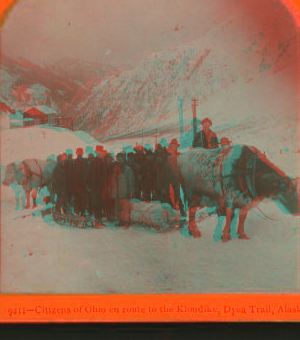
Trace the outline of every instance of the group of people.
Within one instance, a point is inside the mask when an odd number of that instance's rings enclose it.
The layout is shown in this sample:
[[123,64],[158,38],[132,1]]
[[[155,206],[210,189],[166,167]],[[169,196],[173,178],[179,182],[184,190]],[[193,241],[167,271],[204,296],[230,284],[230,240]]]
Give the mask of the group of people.
[[[186,215],[183,203],[180,194],[180,180],[177,168],[177,158],[180,153],[177,148],[181,147],[175,138],[168,144],[165,139],[155,146],[155,150],[149,145],[125,148],[114,157],[113,153],[109,153],[100,145],[96,146],[94,151],[90,145],[85,150],[86,158],[82,148],[77,148],[75,159],[70,148],[66,152],[57,156],[57,163],[52,174],[52,190],[56,196],[55,209],[57,213],[72,214],[79,216],[93,215],[99,225],[103,224],[103,218],[107,217],[107,221],[117,221],[117,225],[122,225],[121,211],[123,199],[137,199],[145,201],[159,201],[163,203],[168,203],[175,209],[179,209],[182,216]],[[211,148],[219,147],[215,141],[216,134],[210,130],[211,121],[207,118],[201,122],[207,142],[204,147]],[[193,147],[199,146],[199,137],[197,133],[193,141]]]

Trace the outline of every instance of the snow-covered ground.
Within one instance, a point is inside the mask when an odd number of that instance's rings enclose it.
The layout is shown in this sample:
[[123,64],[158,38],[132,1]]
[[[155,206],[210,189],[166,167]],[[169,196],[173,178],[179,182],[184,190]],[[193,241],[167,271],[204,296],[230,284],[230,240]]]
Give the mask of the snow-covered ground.
[[[201,222],[202,237],[198,239],[187,236],[186,229],[176,228],[172,231],[161,233],[142,226],[131,226],[127,229],[117,228],[110,224],[101,229],[77,229],[58,226],[49,218],[47,222],[40,216],[14,219],[22,213],[14,211],[15,203],[12,189],[1,186],[1,291],[7,293],[197,293],[220,292],[295,292],[299,290],[299,218],[283,214],[273,202],[265,202],[260,205],[261,211],[272,219],[268,219],[256,210],[250,212],[245,224],[245,230],[251,240],[242,240],[234,239],[227,243],[213,241],[214,230],[217,224],[217,216],[212,216]],[[45,158],[51,154],[57,154],[71,147],[75,153],[77,147],[85,148],[88,144],[71,132],[63,129],[57,130],[35,127],[4,131],[1,136],[1,165],[26,158]],[[271,160],[279,167],[292,176],[298,176],[299,155],[291,152],[282,153],[274,153]],[[103,142],[108,151],[118,151],[128,144],[135,145],[133,140]],[[154,138],[142,141],[154,145]]]

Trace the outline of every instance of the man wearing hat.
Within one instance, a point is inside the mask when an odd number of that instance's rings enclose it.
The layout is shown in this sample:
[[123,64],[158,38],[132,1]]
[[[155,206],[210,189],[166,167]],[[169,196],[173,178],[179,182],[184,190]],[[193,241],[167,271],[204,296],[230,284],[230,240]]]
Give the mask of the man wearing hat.
[[96,220],[96,226],[103,226],[102,220],[103,214],[103,182],[104,178],[103,173],[103,160],[102,155],[104,151],[102,146],[96,146],[95,150],[96,156],[95,158],[91,159],[88,163],[86,171],[86,185],[88,193],[90,194],[92,207],[92,212]]
[[57,163],[53,171],[52,176],[52,183],[53,191],[57,196],[56,200],[55,211],[60,214],[61,212],[65,213],[65,204],[66,184],[67,180],[66,175],[65,167],[64,167],[62,154],[61,154],[57,156]]
[[155,160],[154,156],[153,149],[150,144],[146,144],[145,147],[145,152],[144,161],[142,165],[142,182],[143,200],[149,202],[154,195],[154,191],[155,189],[154,185],[155,177]]
[[108,223],[109,222],[113,221],[116,212],[115,209],[116,205],[117,189],[117,166],[114,160],[114,153],[107,153],[104,157],[104,178],[105,178],[103,190],[104,194],[104,209],[106,213]]
[[66,173],[66,181],[67,179],[66,186],[66,190],[65,199],[66,203],[67,211],[69,214],[73,214],[74,202],[75,195],[74,182],[74,177],[75,165],[73,157],[73,153],[72,149],[67,149],[66,151],[67,159],[66,159],[64,164]]
[[75,200],[74,204],[75,208],[75,212],[80,216],[83,216],[85,212],[87,196],[87,192],[85,186],[85,176],[87,161],[83,156],[83,149],[81,148],[77,148],[76,153],[77,157],[75,160],[74,182],[75,192]]
[[217,140],[217,136],[215,132],[213,132],[210,128],[212,125],[212,121],[208,118],[207,117],[201,121],[202,129],[203,132],[205,133],[208,144],[208,147],[209,149],[214,148],[216,143],[214,142],[212,142]]
[[134,178],[132,170],[126,163],[126,153],[117,153],[117,163],[118,167],[116,171],[117,185],[116,211],[118,219],[117,226],[124,226],[125,223],[122,219],[122,204],[123,200],[127,200],[131,199],[134,192]]
[[172,139],[170,144],[167,150],[169,152],[168,161],[170,165],[172,170],[171,183],[173,188],[174,194],[174,209],[175,207],[175,210],[178,203],[181,215],[181,216],[185,217],[186,215],[180,194],[180,188],[179,173],[177,165],[177,159],[180,154],[177,149],[181,146],[180,145],[177,140],[178,139]]

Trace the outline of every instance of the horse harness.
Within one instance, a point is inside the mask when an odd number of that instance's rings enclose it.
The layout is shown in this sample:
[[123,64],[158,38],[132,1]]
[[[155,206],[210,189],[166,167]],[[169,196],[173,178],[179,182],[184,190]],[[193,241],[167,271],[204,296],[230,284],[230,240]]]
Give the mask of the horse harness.
[[[247,160],[245,168],[239,171],[236,171],[232,173],[227,175],[223,175],[223,166],[224,158],[228,155],[232,148],[222,148],[220,155],[215,161],[212,167],[212,175],[213,189],[215,193],[220,193],[224,198],[226,195],[224,188],[224,180],[227,178],[234,178],[238,177],[238,180],[243,192],[248,194],[253,199],[259,196],[256,190],[255,185],[255,178],[257,158],[256,154],[253,155]],[[246,185],[242,184],[245,183]]]
[[[35,162],[38,166],[40,170],[40,174],[37,173],[32,171],[32,170],[25,161],[23,161],[19,164],[22,164],[25,170],[25,173],[22,173],[20,170],[16,169],[16,165],[13,163],[14,168],[15,172],[18,171],[18,175],[19,174],[23,175],[21,176],[27,178],[29,181],[30,183],[30,181],[34,175],[38,178],[42,178],[41,179],[40,183],[42,183],[43,175],[43,171],[39,163],[38,163],[36,159]],[[21,184],[20,181],[17,182],[20,184]]]

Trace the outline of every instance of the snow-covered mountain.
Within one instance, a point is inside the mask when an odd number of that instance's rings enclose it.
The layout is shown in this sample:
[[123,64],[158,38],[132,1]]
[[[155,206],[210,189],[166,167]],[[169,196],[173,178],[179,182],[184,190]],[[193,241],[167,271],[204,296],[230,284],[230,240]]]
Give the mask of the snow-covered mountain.
[[50,71],[40,66],[25,59],[21,59],[15,60],[1,53],[1,73],[0,77],[1,87],[1,101],[8,103],[10,107],[19,108],[40,105],[46,105],[59,110],[68,102],[71,100],[79,88],[79,85],[65,77],[59,76],[54,74]]
[[[91,84],[89,89],[84,93],[80,90],[74,100],[66,110],[66,114],[76,116],[75,125],[81,130],[87,131],[96,138],[111,136],[131,136],[137,131],[152,132],[163,127],[165,131],[179,134],[178,111],[178,101],[180,97],[184,99],[183,108],[184,122],[187,128],[192,117],[191,101],[194,97],[200,101],[196,112],[199,118],[209,116],[213,121],[215,130],[237,141],[255,144],[256,134],[260,133],[272,143],[272,130],[276,128],[276,136],[282,143],[297,140],[297,65],[297,32],[289,15],[284,9],[274,3],[275,8],[267,19],[254,21],[242,8],[237,8],[217,23],[202,37],[196,41],[152,54],[137,65],[133,69],[106,75],[96,84]],[[282,129],[282,120],[286,122],[289,130]]]
[[74,58],[66,58],[68,59],[63,59],[50,63],[46,63],[45,66],[46,69],[57,75],[73,81],[81,86],[85,86],[85,84],[95,78],[102,78],[108,73],[115,72],[116,68],[112,66],[99,63],[85,61]]

